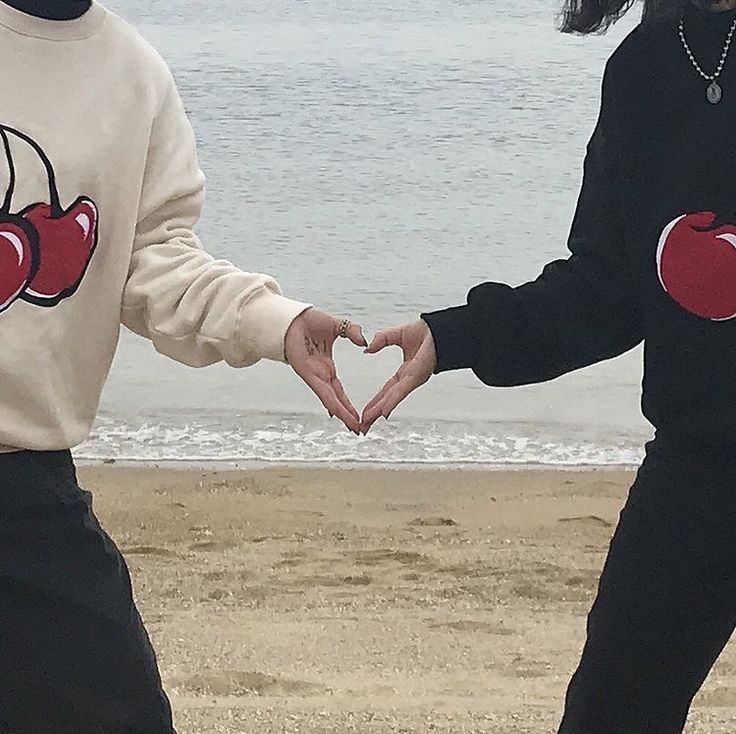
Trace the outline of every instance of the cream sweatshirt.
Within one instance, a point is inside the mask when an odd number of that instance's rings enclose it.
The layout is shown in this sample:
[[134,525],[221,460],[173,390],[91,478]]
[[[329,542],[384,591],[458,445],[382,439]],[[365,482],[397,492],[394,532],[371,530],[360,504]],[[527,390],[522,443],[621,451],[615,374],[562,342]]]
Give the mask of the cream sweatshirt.
[[235,367],[250,366],[262,358],[284,361],[284,337],[291,322],[309,306],[283,297],[277,283],[267,275],[249,273],[206,254],[193,230],[203,205],[204,179],[198,163],[194,134],[169,69],[160,56],[133,28],[95,1],[87,13],[75,21],[52,21],[34,18],[0,3],[0,38],[4,63],[0,83],[0,310],[0,451],[19,449],[53,450],[73,447],[88,437],[118,342],[121,323],[152,341],[158,352],[194,367],[224,361]]

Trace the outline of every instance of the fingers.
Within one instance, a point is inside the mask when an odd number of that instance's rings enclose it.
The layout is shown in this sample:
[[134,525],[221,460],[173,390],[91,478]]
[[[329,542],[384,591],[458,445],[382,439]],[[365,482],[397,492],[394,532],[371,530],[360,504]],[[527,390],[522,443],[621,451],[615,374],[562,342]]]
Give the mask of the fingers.
[[355,421],[360,422],[360,418],[358,413],[345,391],[339,379],[336,376],[332,381],[331,385],[338,399],[350,414],[354,417]]
[[395,376],[388,382],[384,386],[364,410],[361,422],[361,432],[366,435],[376,421],[382,417],[388,419],[390,412],[385,411],[386,401],[399,385],[407,383],[407,379]]
[[335,318],[334,323],[334,332],[335,338],[342,337],[347,339],[357,346],[366,348],[368,344],[360,325],[351,322],[347,319],[340,320]]
[[379,400],[374,406],[364,411],[361,423],[361,433],[366,436],[377,420],[383,416],[382,405],[385,396]]
[[361,432],[363,435],[367,435],[375,423],[381,416],[381,412],[379,408],[371,409],[364,412],[361,423]]
[[358,415],[353,407],[353,414],[341,401],[333,386],[317,378],[310,377],[305,379],[308,385],[319,399],[330,415],[338,418],[349,430],[357,435],[360,433],[360,423]]
[[345,337],[350,340],[355,345],[361,347],[367,347],[368,343],[359,324],[351,324],[348,329]]
[[[417,324],[409,324],[379,331],[368,346],[360,325],[351,323],[345,319],[339,320],[324,312],[311,312],[303,328],[305,345],[295,337],[290,341],[288,353],[290,365],[317,396],[330,415],[338,418],[351,432],[367,434],[379,417],[388,418],[400,403],[431,376],[433,369],[426,357],[425,338],[419,329],[411,328]],[[388,380],[364,408],[362,418],[356,411],[336,373],[332,355],[332,345],[338,336],[343,336],[357,346],[363,346],[365,353],[375,354],[390,346],[400,346],[404,354],[404,362],[396,374]]]
[[368,347],[366,348],[365,352],[369,354],[374,354],[389,346],[400,346],[402,341],[400,328],[393,328],[384,330],[377,333]]
[[378,418],[383,417],[387,420],[398,405],[416,389],[420,386],[419,382],[408,377],[400,379],[384,393],[382,397],[376,400],[375,404],[364,412],[361,429],[363,433],[366,434]]
[[389,390],[383,401],[377,407],[381,407],[381,413],[387,420],[398,405],[416,389],[420,386],[420,382],[408,379],[399,382],[399,383]]
[[367,416],[373,416],[373,409],[378,403],[382,401],[390,389],[399,381],[400,377],[398,372],[389,379],[363,409],[363,415],[362,422],[364,427],[367,421]]
[[334,339],[341,337],[347,339],[357,346],[364,347],[368,346],[367,341],[363,334],[361,326],[352,322],[347,319],[334,319]]

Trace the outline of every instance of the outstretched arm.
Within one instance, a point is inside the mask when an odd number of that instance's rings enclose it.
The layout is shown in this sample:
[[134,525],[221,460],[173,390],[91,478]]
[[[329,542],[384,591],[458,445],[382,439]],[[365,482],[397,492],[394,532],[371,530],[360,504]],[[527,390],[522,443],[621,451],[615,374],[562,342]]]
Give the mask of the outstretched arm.
[[[199,167],[194,134],[172,78],[153,127],[142,189],[135,240],[122,302],[121,322],[131,330],[151,340],[159,352],[185,364],[199,367],[223,361],[234,367],[247,367],[264,358],[288,363],[314,392],[331,415],[338,416],[353,433],[359,431],[359,416],[345,394],[337,377],[331,351],[341,328],[339,319],[284,297],[277,282],[271,276],[246,272],[223,260],[217,260],[204,251],[193,229],[201,214],[204,197],[204,177]],[[355,343],[366,346],[360,328],[354,325],[343,335]]]

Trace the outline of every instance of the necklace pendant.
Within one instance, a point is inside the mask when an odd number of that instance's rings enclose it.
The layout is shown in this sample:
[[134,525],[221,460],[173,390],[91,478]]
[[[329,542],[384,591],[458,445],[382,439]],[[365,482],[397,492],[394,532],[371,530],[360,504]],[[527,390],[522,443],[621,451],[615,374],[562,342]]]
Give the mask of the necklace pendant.
[[722,89],[717,81],[713,80],[707,88],[706,93],[706,97],[709,103],[714,105],[719,103],[722,98]]

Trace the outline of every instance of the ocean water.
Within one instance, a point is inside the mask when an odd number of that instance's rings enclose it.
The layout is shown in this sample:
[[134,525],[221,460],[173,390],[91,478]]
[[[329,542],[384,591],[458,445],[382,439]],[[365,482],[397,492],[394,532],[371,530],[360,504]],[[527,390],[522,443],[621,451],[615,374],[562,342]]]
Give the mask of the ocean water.
[[[198,137],[202,166],[208,178],[208,201],[198,231],[208,250],[247,269],[276,275],[287,294],[362,323],[367,333],[417,317],[421,311],[462,303],[469,288],[488,278],[516,284],[535,277],[546,261],[563,256],[580,183],[583,152],[596,119],[601,75],[607,57],[637,20],[634,13],[606,36],[582,39],[561,35],[556,29],[557,4],[535,0],[512,7],[497,0],[214,0],[204,3],[151,0],[108,0],[108,6],[134,23],[170,62]],[[586,465],[636,463],[651,431],[639,413],[640,350],[541,386],[490,390],[466,372],[436,376],[366,438],[356,439],[326,417],[315,399],[285,366],[266,362],[244,371],[220,366],[194,371],[157,355],[149,343],[125,332],[93,435],[76,452],[80,459],[235,461],[321,461]],[[337,350],[339,370],[348,391],[360,408],[400,362],[397,350],[370,358],[341,341]]]

